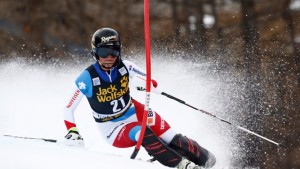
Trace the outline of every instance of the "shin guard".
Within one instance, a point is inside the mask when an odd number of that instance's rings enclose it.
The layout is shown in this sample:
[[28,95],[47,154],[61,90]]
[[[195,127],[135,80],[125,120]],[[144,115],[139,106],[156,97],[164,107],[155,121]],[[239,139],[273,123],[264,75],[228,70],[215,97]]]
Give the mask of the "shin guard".
[[142,142],[142,146],[145,148],[149,155],[153,156],[155,160],[159,161],[162,164],[169,167],[175,167],[179,164],[182,159],[182,156],[175,151],[169,147],[148,127],[146,127],[145,132],[145,134]]
[[[170,147],[176,151],[184,157],[190,160],[196,164],[200,166],[210,167],[214,165],[215,163],[215,158],[209,151],[202,147],[195,141],[186,137],[181,135],[182,134],[177,134],[172,140],[169,145],[169,147]],[[212,164],[207,164],[210,163]]]

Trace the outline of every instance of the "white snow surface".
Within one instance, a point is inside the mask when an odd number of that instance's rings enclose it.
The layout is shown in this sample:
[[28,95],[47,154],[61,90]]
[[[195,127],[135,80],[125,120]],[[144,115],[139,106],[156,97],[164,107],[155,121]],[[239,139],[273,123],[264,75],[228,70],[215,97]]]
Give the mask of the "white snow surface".
[[[62,67],[49,64],[30,64],[25,61],[16,59],[15,61],[1,64],[0,75],[0,91],[1,95],[0,100],[0,169],[80,169],[84,168],[93,169],[100,168],[111,169],[124,168],[133,169],[168,168],[156,162],[152,163],[129,159],[135,147],[122,149],[115,148],[106,143],[102,138],[96,126],[89,107],[88,103],[85,98],[75,112],[75,116],[78,128],[85,141],[85,145],[83,148],[67,146],[61,143],[50,143],[42,141],[13,138],[2,136],[6,134],[26,137],[49,138],[61,141],[67,132],[63,122],[63,117],[62,110],[69,95],[69,88],[81,71],[92,63],[75,64],[71,66]],[[228,147],[233,139],[226,134],[230,131],[219,122],[188,107],[165,97],[156,94],[152,94],[150,103],[151,107],[159,113],[176,130],[198,141],[200,145],[206,148],[216,155],[217,161],[215,169],[230,165],[231,151]],[[208,110],[219,110],[218,104],[211,99],[221,85],[217,83],[212,83],[213,79],[203,73],[204,78],[198,78],[201,73],[197,72],[190,72],[186,67],[187,63],[154,60],[152,64],[152,76],[158,81],[159,89],[175,96],[195,106]],[[144,93],[132,90],[132,95],[142,102],[145,100]],[[146,160],[150,158],[142,147],[136,158]],[[145,67],[144,61],[133,60],[142,67]]]
[[135,160],[131,160],[127,157],[123,157],[118,155],[110,154],[107,152],[95,151],[84,148],[67,146],[62,143],[48,143],[48,142],[32,140],[11,138],[0,136],[0,151],[1,149],[0,157],[1,161],[0,166],[1,169],[58,169],[68,169],[70,168],[75,169],[79,168],[96,169],[103,168],[107,169],[130,168],[159,168],[157,169],[166,168],[163,166],[158,164],[154,164],[144,161]]

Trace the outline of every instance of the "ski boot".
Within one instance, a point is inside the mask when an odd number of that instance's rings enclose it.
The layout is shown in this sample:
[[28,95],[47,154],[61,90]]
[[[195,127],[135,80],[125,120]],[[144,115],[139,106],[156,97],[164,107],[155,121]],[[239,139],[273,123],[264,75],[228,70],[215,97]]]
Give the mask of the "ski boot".
[[181,162],[178,164],[177,169],[201,169],[201,167],[198,167],[200,166],[194,164],[193,162],[188,160],[184,158],[183,158]]

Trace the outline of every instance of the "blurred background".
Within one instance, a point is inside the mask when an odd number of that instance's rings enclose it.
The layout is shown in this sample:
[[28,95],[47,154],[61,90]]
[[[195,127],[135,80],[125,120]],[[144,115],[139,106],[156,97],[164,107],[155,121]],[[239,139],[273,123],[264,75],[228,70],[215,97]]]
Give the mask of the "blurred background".
[[[186,60],[197,62],[210,62],[208,70],[217,75],[229,74],[231,79],[222,78],[222,83],[227,83],[240,89],[231,95],[231,101],[238,103],[238,107],[222,106],[224,114],[238,110],[239,116],[231,120],[257,133],[287,145],[286,149],[279,148],[256,137],[242,134],[238,137],[247,137],[245,142],[239,143],[246,155],[239,161],[243,161],[243,166],[253,166],[258,168],[275,169],[300,169],[300,41],[300,0],[159,0],[150,0],[150,18],[152,57]],[[119,31],[123,45],[123,56],[128,57],[137,53],[143,58],[144,48],[144,40],[143,1],[133,0],[116,0],[112,1],[102,0],[0,0],[0,61],[5,62],[15,58],[25,58],[35,62],[42,62],[55,64],[79,58],[90,58],[90,42],[92,34],[101,27],[110,27]],[[223,95],[227,94],[225,87]]]

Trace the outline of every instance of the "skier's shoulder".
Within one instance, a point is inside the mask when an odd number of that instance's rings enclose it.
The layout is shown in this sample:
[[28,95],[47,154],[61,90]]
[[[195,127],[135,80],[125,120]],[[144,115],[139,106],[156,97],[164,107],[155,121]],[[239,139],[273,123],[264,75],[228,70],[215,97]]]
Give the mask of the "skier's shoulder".
[[135,68],[136,64],[131,61],[127,60],[122,60],[122,62],[129,70],[129,67],[133,67],[134,66]]
[[80,75],[76,78],[75,83],[77,87],[83,94],[87,95],[90,92],[88,92],[92,85],[92,81],[90,73],[87,69],[86,69],[82,71]]
[[91,77],[90,72],[86,69],[82,71],[77,78],[76,81],[85,81],[85,82],[89,80],[90,78],[91,80]]
[[144,70],[143,70],[133,62],[128,60],[123,60],[124,65],[126,66],[130,73],[137,74],[141,74],[139,75],[145,76],[145,74]]

